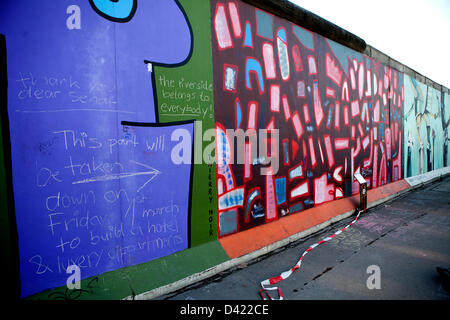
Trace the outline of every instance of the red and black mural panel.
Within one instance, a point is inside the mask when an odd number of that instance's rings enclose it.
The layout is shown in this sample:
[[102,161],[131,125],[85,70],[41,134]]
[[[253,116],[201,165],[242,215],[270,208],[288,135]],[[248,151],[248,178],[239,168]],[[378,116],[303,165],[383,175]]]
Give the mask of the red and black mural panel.
[[[404,95],[403,74],[372,59],[278,17],[239,1],[221,1],[211,0],[212,25],[213,69],[215,102],[218,216],[219,237],[300,212],[328,201],[346,197],[359,192],[359,185],[353,177],[354,172],[360,172],[365,178],[370,189],[402,179],[402,119]],[[243,146],[233,142],[226,129],[256,130],[261,129],[278,130],[278,140],[269,134],[262,143],[246,136]],[[237,163],[238,156],[243,161]]]

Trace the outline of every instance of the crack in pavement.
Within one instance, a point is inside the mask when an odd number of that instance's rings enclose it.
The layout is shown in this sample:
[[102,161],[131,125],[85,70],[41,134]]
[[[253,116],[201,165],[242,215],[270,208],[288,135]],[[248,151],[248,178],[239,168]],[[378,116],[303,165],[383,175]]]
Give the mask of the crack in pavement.
[[313,277],[312,281],[313,281],[320,277],[324,274],[333,269],[333,267],[328,267],[323,271],[321,271],[323,272],[319,274],[314,277]]

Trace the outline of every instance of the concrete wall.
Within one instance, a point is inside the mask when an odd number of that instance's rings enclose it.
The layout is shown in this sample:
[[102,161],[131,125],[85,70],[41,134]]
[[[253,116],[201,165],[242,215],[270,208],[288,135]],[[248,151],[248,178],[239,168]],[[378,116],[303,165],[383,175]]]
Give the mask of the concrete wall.
[[[358,187],[352,175],[358,171],[365,177],[374,199],[406,189],[403,178],[448,166],[449,91],[371,47],[361,39],[286,1],[161,1],[112,3],[93,0],[74,5],[69,1],[18,1],[0,4],[0,33],[6,37],[2,49],[2,152],[0,156],[2,196],[2,243],[11,292],[30,299],[120,299],[126,297],[151,297],[201,279],[276,247],[276,241],[304,235],[348,214]],[[278,130],[278,136],[255,142],[248,136],[240,148],[227,130]],[[81,289],[66,290],[67,265],[77,264],[81,271]],[[235,156],[243,156],[240,164],[227,162]]]
[[[404,89],[403,84],[403,74],[367,56],[252,6],[242,3],[236,5],[236,13],[230,14],[231,23],[227,26],[225,18],[229,8],[217,1],[212,3],[213,23],[213,59],[216,103],[215,114],[217,128],[244,129],[278,129],[276,155],[269,165],[258,163],[256,157],[252,158],[251,151],[258,147],[255,143],[248,142],[242,150],[236,150],[237,155],[245,148],[246,165],[222,165],[226,160],[219,159],[218,174],[219,232],[221,236],[247,229],[337,199],[359,193],[359,185],[352,175],[358,171],[365,177],[370,189],[401,179]],[[243,195],[240,210],[235,209],[235,202],[224,203],[229,195],[233,197],[239,192]],[[260,145],[257,158],[271,158],[271,154]],[[218,139],[218,149],[228,149],[228,143]],[[236,34],[233,23],[242,25],[242,31]],[[269,167],[271,174],[265,175],[260,174]],[[234,139],[221,131],[227,141]]]
[[449,141],[448,128],[450,121],[450,108],[449,103],[445,101],[448,94],[426,85],[409,76],[405,76],[405,94],[407,99],[405,103],[405,160],[404,171],[405,177],[409,177],[428,172],[448,166],[449,153],[448,142]]

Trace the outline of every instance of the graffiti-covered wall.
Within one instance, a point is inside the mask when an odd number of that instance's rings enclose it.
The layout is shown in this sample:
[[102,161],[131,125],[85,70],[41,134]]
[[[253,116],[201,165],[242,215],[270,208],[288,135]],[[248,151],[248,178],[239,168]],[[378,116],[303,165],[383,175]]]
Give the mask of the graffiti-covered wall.
[[[66,283],[68,265],[79,265],[83,279],[109,271],[150,261],[190,247],[191,189],[194,180],[192,163],[194,130],[193,117],[157,122],[166,115],[158,112],[157,85],[164,74],[155,75],[155,68],[178,68],[192,59],[193,43],[193,29],[184,9],[178,1],[122,1],[116,2],[91,0],[78,2],[68,1],[3,1],[0,7],[0,32],[6,37],[8,88],[8,110],[11,145],[12,176],[20,260],[21,295],[25,296]],[[208,21],[209,8],[201,18]],[[213,117],[208,103],[207,118]]]
[[[264,11],[238,1],[212,1],[213,58],[218,165],[217,169],[219,232],[221,236],[236,232],[311,208],[325,202],[355,194],[360,190],[352,175],[358,171],[365,177],[370,189],[402,178],[403,105],[404,97],[403,74],[372,59]],[[230,128],[278,130],[279,135],[275,142],[276,155],[269,153],[274,140],[258,145],[251,139],[246,140],[244,148],[230,146],[233,137],[225,130]],[[243,153],[244,164],[237,164],[229,159]],[[261,174],[261,167],[266,167],[267,174]],[[257,147],[257,157],[251,154]]]
[[450,108],[449,95],[434,88],[426,85],[409,76],[405,76],[405,105],[404,116],[405,138],[405,152],[404,177],[410,177],[432,171],[449,165],[450,156],[449,143]]

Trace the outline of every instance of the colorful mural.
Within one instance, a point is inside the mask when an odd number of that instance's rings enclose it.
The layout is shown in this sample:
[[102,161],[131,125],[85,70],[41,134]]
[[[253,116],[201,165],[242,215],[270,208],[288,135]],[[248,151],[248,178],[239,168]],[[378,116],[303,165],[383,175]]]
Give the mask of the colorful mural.
[[445,167],[450,166],[450,150],[449,146],[450,142],[450,94],[442,92],[441,109],[441,120],[443,131],[443,146],[442,144],[443,152],[443,166]]
[[[403,74],[376,61],[266,12],[238,1],[213,1],[211,6],[212,23],[215,107],[217,154],[218,227],[220,236],[231,234],[337,199],[357,193],[360,189],[352,174],[359,172],[365,177],[370,189],[402,178],[403,104],[404,98]],[[278,130],[278,139],[267,138],[267,142],[258,145],[249,136],[243,145],[237,146],[227,129],[257,129]],[[279,163],[272,161],[267,165],[267,158],[275,159],[270,150],[278,150]],[[244,157],[244,163],[233,162],[234,155]],[[259,172],[262,167],[268,169],[265,176]]]
[[441,92],[436,89],[426,85],[409,76],[405,76],[405,114],[404,118],[405,136],[405,154],[404,173],[405,177],[410,177],[444,167],[449,165],[449,151],[448,147],[449,139],[450,109],[449,102],[445,100],[449,95]]
[[18,0],[0,2],[0,32],[6,39],[6,68],[0,68],[0,72],[8,78],[7,114],[11,143],[11,183],[17,228],[22,298],[65,285],[69,265],[79,265],[83,281],[95,283],[98,276],[111,271],[122,278],[121,268],[135,266],[133,270],[157,270],[147,266],[153,262],[169,273],[166,262],[183,260],[187,252],[199,252],[206,256],[202,270],[193,269],[188,272],[199,272],[229,258],[220,243],[232,238],[214,240],[295,214],[308,214],[307,209],[358,193],[360,188],[352,174],[362,173],[371,188],[450,165],[450,97],[369,57],[239,0],[119,0],[60,1],[40,0]]

